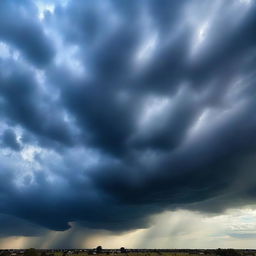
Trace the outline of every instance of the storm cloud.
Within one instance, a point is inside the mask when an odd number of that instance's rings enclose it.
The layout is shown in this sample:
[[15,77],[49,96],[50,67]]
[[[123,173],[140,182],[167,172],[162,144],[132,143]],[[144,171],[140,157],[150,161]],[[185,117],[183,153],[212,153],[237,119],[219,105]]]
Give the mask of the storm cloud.
[[[256,3],[250,0],[214,1],[125,0],[89,1],[29,1],[3,0],[0,5],[0,214],[1,236],[17,235],[32,236],[51,230],[62,231],[69,229],[71,222],[86,228],[106,230],[118,232],[151,226],[151,216],[166,210],[187,209],[208,213],[218,213],[230,208],[253,204],[256,198],[255,166],[256,136],[256,87],[255,82],[256,46]],[[11,225],[13,217],[18,224]]]

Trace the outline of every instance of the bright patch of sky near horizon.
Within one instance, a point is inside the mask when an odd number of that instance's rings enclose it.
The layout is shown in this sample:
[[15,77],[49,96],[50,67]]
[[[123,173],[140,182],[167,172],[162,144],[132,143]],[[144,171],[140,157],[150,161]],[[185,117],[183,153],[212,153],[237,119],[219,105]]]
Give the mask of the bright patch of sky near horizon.
[[251,207],[244,207],[240,209],[231,209],[224,213],[219,215],[203,215],[199,213],[185,210],[179,210],[171,212],[166,212],[152,217],[152,226],[149,228],[136,230],[121,234],[117,234],[105,231],[100,231],[87,229],[76,231],[74,225],[70,230],[63,232],[59,232],[53,231],[42,237],[16,237],[0,238],[0,249],[13,248],[27,248],[33,246],[40,248],[52,248],[56,242],[64,239],[77,240],[74,248],[94,248],[100,244],[104,248],[119,248],[123,246],[127,248],[220,248],[244,248],[255,249],[256,227],[256,211],[252,205]]

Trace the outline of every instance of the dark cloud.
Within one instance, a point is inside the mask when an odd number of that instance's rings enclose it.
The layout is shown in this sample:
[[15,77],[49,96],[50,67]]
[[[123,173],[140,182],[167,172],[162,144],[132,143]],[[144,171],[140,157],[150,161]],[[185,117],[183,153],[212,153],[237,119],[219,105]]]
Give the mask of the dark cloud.
[[[72,222],[88,228],[121,231],[150,226],[150,216],[168,209],[184,208],[206,212],[219,212],[229,208],[251,203],[255,201],[254,157],[256,148],[255,89],[255,4],[244,1],[231,1],[228,6],[225,2],[199,1],[124,1],[110,0],[103,3],[99,1],[70,1],[65,5],[56,2],[54,11],[41,1],[36,2],[44,9],[44,17],[38,18],[39,13],[36,6],[27,1],[22,4],[15,1],[2,1],[0,5],[0,37],[6,48],[18,48],[25,57],[26,62],[12,55],[0,59],[0,106],[1,124],[6,129],[2,136],[2,147],[8,147],[17,152],[3,157],[3,170],[8,167],[10,174],[3,172],[0,181],[0,213],[20,219],[51,230],[67,230]],[[16,128],[22,135],[19,144],[15,135],[10,129]],[[13,228],[7,229],[6,235],[14,232]],[[32,234],[29,229],[24,228],[24,234]],[[24,225],[20,224],[17,235]],[[12,16],[17,15],[17,20],[13,21]]]
[[38,67],[42,67],[48,64],[52,59],[54,55],[54,51],[50,39],[47,39],[44,33],[42,28],[36,18],[37,11],[36,7],[29,1],[24,1],[22,4],[17,1],[13,0],[9,1],[3,0],[5,1],[1,1],[0,8],[0,39],[5,42],[6,42],[15,47],[23,53],[26,58]]
[[0,237],[13,236],[20,236],[18,235],[25,236],[36,236],[43,235],[46,233],[46,229],[43,228],[39,226],[33,224],[21,219],[7,215],[1,214],[0,217],[0,222],[1,228]]
[[2,136],[2,140],[3,146],[10,148],[16,151],[20,151],[21,150],[21,146],[19,142],[17,140],[16,135],[13,130],[9,129],[5,130],[3,135]]
[[[13,63],[2,62],[0,65],[4,69],[4,63],[11,73],[6,75],[4,71],[0,73],[0,80],[1,84],[0,91],[0,97],[2,98],[1,105],[1,110],[0,112],[4,118],[8,120],[15,125],[19,125],[33,132],[38,135],[38,140],[42,140],[41,136],[42,136],[45,144],[49,138],[49,140],[66,144],[72,144],[72,139],[69,133],[68,128],[61,116],[60,116],[56,107],[57,102],[52,102],[50,94],[44,94],[38,85],[36,80],[33,74],[29,73],[21,67],[17,66]],[[51,107],[55,104],[55,108]]]

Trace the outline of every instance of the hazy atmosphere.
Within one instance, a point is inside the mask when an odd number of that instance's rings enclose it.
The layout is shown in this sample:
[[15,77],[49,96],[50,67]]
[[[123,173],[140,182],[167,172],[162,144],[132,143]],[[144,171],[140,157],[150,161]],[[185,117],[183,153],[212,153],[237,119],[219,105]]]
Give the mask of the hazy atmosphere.
[[214,248],[221,247],[256,248],[256,7],[256,0],[33,0],[0,0],[0,248],[86,248],[101,245],[105,248]]

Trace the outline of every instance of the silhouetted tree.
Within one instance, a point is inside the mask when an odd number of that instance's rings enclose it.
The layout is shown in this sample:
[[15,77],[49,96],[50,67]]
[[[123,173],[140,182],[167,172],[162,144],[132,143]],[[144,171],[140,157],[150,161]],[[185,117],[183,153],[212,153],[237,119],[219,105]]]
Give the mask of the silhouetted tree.
[[127,250],[123,247],[121,247],[120,250],[121,253],[125,253],[126,251]]
[[102,253],[102,246],[97,246],[96,251],[96,253]]

